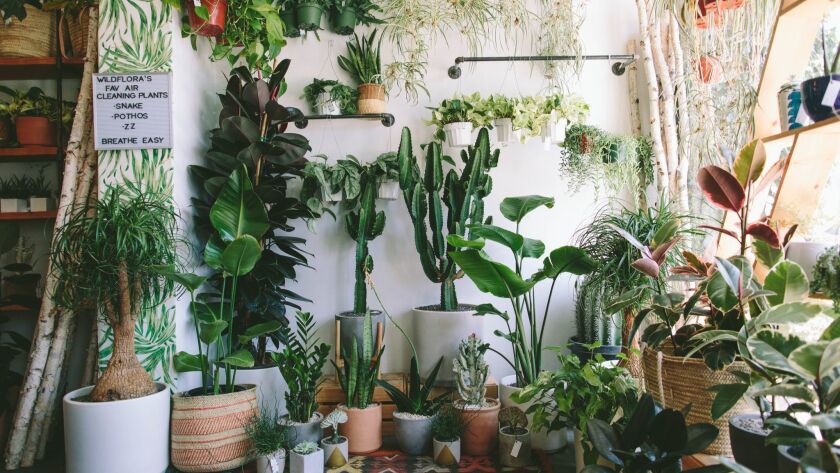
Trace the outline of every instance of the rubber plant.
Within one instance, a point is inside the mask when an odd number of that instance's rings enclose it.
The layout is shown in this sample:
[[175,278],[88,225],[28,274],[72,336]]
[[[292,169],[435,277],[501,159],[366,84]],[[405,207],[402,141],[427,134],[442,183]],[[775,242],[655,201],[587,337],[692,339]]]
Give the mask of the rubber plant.
[[150,374],[145,371],[136,356],[134,336],[136,321],[143,316],[143,312],[161,304],[173,294],[173,283],[159,277],[153,268],[174,263],[175,257],[177,218],[170,202],[164,196],[152,194],[129,195],[118,187],[107,189],[100,199],[71,214],[63,225],[59,227],[53,243],[52,266],[57,275],[58,283],[52,296],[58,306],[76,311],[89,310],[94,307],[101,308],[105,321],[113,330],[113,350],[107,365],[90,394],[90,400],[95,402],[125,400],[153,394],[157,390]]
[[[286,90],[285,75],[290,65],[290,60],[283,60],[266,79],[256,80],[246,67],[239,67],[232,71],[224,94],[219,95],[222,108],[219,114],[219,127],[211,131],[210,148],[206,154],[206,165],[190,165],[188,171],[199,192],[192,200],[195,217],[195,227],[201,241],[206,241],[214,231],[211,219],[211,209],[229,175],[244,165],[254,191],[266,207],[269,228],[259,239],[261,255],[253,270],[240,278],[238,291],[234,302],[237,317],[234,322],[237,331],[244,332],[254,325],[276,321],[286,325],[288,308],[299,310],[298,302],[309,300],[286,287],[288,281],[296,278],[298,268],[307,266],[307,257],[303,247],[305,239],[291,235],[297,221],[309,221],[318,214],[288,190],[289,179],[300,175],[307,162],[304,156],[310,149],[308,140],[302,135],[286,132],[287,123],[303,116],[300,110],[280,105],[278,101]],[[278,345],[280,333],[276,331],[259,337],[244,346],[253,356],[258,366],[270,363],[266,348],[268,339]],[[217,290],[222,291],[220,274],[209,279]]]
[[[425,145],[425,163],[422,172],[415,156],[410,130],[404,127],[398,151],[399,165],[399,180],[405,203],[413,224],[415,245],[424,273],[429,280],[440,285],[440,308],[445,311],[457,310],[459,306],[454,282],[463,276],[463,272],[459,271],[451,253],[459,250],[447,240],[451,236],[466,240],[474,240],[478,237],[471,234],[467,228],[472,224],[482,223],[484,216],[484,199],[492,190],[492,180],[488,172],[498,164],[499,150],[491,151],[488,130],[480,129],[475,146],[461,151],[460,158],[463,165],[460,169],[451,157],[442,155],[441,144],[435,141]],[[444,163],[449,164],[449,169],[444,175]],[[444,216],[443,207],[447,210]]]

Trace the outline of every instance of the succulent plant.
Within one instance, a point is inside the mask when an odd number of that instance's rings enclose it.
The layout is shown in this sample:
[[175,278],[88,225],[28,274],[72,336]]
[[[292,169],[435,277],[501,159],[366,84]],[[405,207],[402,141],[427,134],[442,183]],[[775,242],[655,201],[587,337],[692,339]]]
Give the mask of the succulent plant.
[[293,452],[302,455],[308,455],[315,452],[320,449],[317,444],[313,442],[303,442],[293,447]]
[[467,405],[480,405],[484,403],[488,373],[488,366],[484,358],[484,354],[490,345],[484,343],[473,333],[460,343],[457,357],[453,361],[453,370],[457,378],[457,386],[459,394]]
[[329,441],[333,444],[338,444],[340,441],[340,436],[338,430],[338,425],[348,422],[347,412],[342,409],[335,409],[323,419],[320,424],[322,429],[332,428],[332,433]]

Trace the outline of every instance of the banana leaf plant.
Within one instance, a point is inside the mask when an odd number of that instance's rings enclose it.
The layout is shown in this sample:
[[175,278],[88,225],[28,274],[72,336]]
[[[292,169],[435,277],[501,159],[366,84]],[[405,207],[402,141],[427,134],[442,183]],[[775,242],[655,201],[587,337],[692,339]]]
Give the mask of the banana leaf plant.
[[255,338],[279,331],[283,324],[276,320],[253,325],[244,330],[235,330],[234,321],[239,280],[253,271],[263,254],[259,242],[269,228],[269,218],[264,205],[251,184],[247,167],[243,164],[231,174],[222,186],[210,211],[210,219],[214,230],[203,251],[204,264],[220,274],[221,290],[196,294],[208,277],[178,271],[172,266],[156,267],[158,274],[180,286],[190,293],[192,314],[196,332],[198,355],[179,351],[174,358],[174,365],[177,372],[202,372],[202,394],[217,394],[234,392],[237,369],[254,367],[254,356],[244,347]]
[[[289,180],[300,175],[307,162],[303,155],[311,149],[305,136],[285,131],[289,122],[303,116],[299,109],[281,106],[277,101],[286,91],[285,75],[290,65],[290,60],[282,60],[266,79],[258,80],[243,66],[232,71],[224,94],[218,94],[222,107],[219,116],[219,127],[211,131],[210,148],[206,155],[206,165],[191,165],[188,171],[201,192],[192,199],[195,215],[195,226],[200,239],[206,241],[214,232],[211,211],[231,173],[243,166],[256,194],[266,207],[268,228],[258,239],[261,255],[252,271],[240,277],[236,297],[232,299],[236,310],[235,324],[238,331],[245,332],[254,326],[275,321],[286,325],[288,308],[300,310],[299,302],[309,300],[287,288],[287,281],[296,279],[298,268],[308,267],[307,254],[303,249],[304,239],[290,235],[296,221],[309,221],[319,215],[287,190]],[[243,345],[253,355],[257,364],[264,365],[271,362],[266,352],[269,338],[276,346],[280,341],[279,332],[275,331],[258,337]],[[210,283],[218,291],[222,290],[222,274],[210,276]]]
[[[554,198],[535,195],[505,198],[500,205],[501,214],[508,220],[514,223],[516,231],[511,231],[488,223],[467,225],[472,239],[466,239],[458,235],[449,235],[447,239],[449,244],[458,249],[449,253],[452,259],[476,285],[480,291],[509,300],[514,317],[490,304],[481,304],[476,309],[479,315],[493,314],[501,317],[507,325],[507,333],[496,330],[495,334],[511,343],[513,355],[512,360],[494,348],[490,348],[513,367],[517,380],[517,385],[523,387],[534,382],[542,369],[543,339],[552,296],[556,283],[561,274],[584,275],[595,269],[595,262],[580,248],[573,246],[562,246],[550,252],[543,260],[542,268],[526,279],[523,275],[523,262],[529,258],[541,258],[545,252],[545,245],[542,241],[525,237],[519,233],[520,224],[527,215],[538,208],[554,206]],[[510,267],[494,260],[483,250],[488,240],[504,246],[511,251],[514,265]],[[549,284],[549,289],[543,309],[537,306],[536,288],[542,282]]]

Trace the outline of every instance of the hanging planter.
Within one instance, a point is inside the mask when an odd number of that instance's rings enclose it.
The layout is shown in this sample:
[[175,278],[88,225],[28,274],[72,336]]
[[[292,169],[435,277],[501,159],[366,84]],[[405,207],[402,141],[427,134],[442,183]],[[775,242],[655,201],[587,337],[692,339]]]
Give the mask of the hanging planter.
[[280,12],[280,17],[284,25],[284,37],[294,38],[302,36],[300,30],[298,23],[297,16],[297,12],[294,10],[285,10]]
[[329,92],[321,92],[317,97],[315,107],[316,114],[323,115],[341,115],[341,105],[339,101],[332,98],[332,94]]
[[446,137],[447,143],[450,147],[468,147],[472,142],[472,138],[473,124],[470,122],[456,122],[444,124],[443,129]]
[[558,116],[556,111],[552,111],[548,121],[541,131],[542,140],[547,144],[559,144],[565,142],[566,129],[568,122],[565,118]]
[[314,31],[320,29],[321,20],[324,10],[320,4],[311,2],[305,2],[298,5],[296,19],[299,28],[304,31]]
[[[191,29],[195,33],[202,36],[213,37],[217,37],[223,33],[225,25],[225,20],[227,9],[227,0],[187,0],[185,3]],[[201,16],[205,16],[200,12],[206,12],[206,19]]]
[[348,7],[342,7],[333,10],[332,17],[332,31],[337,34],[347,36],[353,34],[353,33],[358,22],[358,18],[355,9]]
[[396,200],[399,196],[400,192],[399,183],[397,180],[385,180],[379,185],[377,198],[385,200]]
[[698,74],[702,82],[706,84],[716,84],[721,82],[723,74],[721,63],[716,56],[702,55],[699,59],[697,67]]
[[46,116],[20,116],[15,119],[16,136],[18,143],[22,146],[56,146],[57,140],[56,136],[57,132],[55,123],[51,122]]
[[502,144],[507,144],[515,140],[512,122],[512,118],[498,118],[493,121],[493,126],[496,131],[497,143]]

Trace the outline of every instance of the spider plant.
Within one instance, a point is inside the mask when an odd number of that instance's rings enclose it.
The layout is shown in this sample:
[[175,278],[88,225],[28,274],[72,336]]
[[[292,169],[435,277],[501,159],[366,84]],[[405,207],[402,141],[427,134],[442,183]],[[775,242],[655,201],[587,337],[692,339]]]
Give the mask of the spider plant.
[[341,68],[348,73],[357,84],[383,84],[380,52],[380,48],[382,40],[382,35],[377,39],[377,30],[372,30],[369,35],[360,37],[354,33],[354,39],[347,43],[347,56],[338,56],[338,63]]

